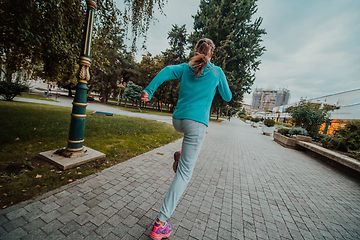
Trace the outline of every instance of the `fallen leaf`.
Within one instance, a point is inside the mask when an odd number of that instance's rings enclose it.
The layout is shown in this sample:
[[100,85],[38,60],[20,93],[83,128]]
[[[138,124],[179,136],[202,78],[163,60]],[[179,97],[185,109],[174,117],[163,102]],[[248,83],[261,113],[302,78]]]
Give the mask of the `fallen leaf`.
[[79,172],[78,171],[78,175],[81,175],[83,173]]
[[156,154],[161,155],[165,155],[163,153],[159,153],[159,152]]
[[36,130],[36,128],[33,129]]
[[40,187],[40,185],[36,185],[36,187]]
[[58,171],[55,173],[62,173],[62,171]]
[[15,139],[15,141],[20,140],[18,137]]
[[41,178],[43,176],[38,174],[37,173],[36,178]]
[[5,193],[2,195],[7,196],[7,194]]
[[64,179],[64,177],[60,178],[63,179]]
[[22,192],[25,192],[27,190],[22,190]]
[[68,182],[72,182],[74,180],[70,179],[69,178]]

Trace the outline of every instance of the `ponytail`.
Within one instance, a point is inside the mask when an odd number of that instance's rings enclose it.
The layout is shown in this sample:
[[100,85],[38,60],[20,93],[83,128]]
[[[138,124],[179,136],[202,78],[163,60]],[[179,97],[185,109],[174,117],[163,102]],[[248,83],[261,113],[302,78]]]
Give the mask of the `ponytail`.
[[194,67],[195,69],[194,77],[198,77],[203,73],[204,69],[209,61],[210,61],[210,57],[213,52],[215,48],[215,46],[211,39],[203,38],[205,39],[200,39],[197,43],[194,49],[195,56],[193,56],[190,60],[190,66]]

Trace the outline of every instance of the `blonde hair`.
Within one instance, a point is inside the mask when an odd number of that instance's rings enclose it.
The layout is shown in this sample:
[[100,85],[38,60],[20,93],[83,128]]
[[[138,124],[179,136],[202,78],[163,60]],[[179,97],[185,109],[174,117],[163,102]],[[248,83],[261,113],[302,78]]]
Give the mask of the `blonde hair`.
[[203,71],[207,64],[210,60],[210,55],[214,52],[215,48],[215,46],[212,40],[207,38],[204,38],[199,40],[195,46],[194,50],[195,56],[193,56],[190,60],[190,66],[193,66],[195,69],[194,77],[199,77],[203,72]]

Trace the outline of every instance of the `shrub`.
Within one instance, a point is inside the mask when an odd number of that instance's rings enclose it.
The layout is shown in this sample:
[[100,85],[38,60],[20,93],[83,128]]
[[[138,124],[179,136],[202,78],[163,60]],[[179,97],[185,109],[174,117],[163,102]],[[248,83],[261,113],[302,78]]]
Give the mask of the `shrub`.
[[289,133],[289,129],[285,128],[280,128],[279,130],[278,128],[278,133],[282,134],[283,135],[288,135]]
[[241,112],[238,116],[240,117],[238,118],[246,118],[246,115],[242,113]]
[[343,140],[348,150],[356,151],[360,149],[360,120],[354,120],[346,123],[346,124],[343,128],[339,128],[338,133],[339,138]]
[[1,81],[0,84],[0,95],[4,95],[7,101],[12,101],[14,97],[21,94],[21,92],[26,92],[28,89],[28,87],[21,85],[17,83],[9,82],[5,81]]
[[340,139],[340,138],[332,136],[328,136],[319,141],[321,143],[323,147],[330,149],[333,149],[346,152],[347,150],[345,143],[345,142]]
[[321,142],[323,147],[331,149],[339,150],[340,151],[347,152],[349,156],[354,158],[360,160],[360,120],[352,120],[354,121],[347,122],[344,128],[339,128],[338,132],[333,136],[328,136],[320,141]]
[[340,108],[335,106],[325,104],[323,105],[319,103],[312,103],[305,100],[301,100],[299,104],[286,108],[286,112],[290,113],[292,118],[292,122],[296,125],[305,128],[312,137],[317,136],[320,128],[321,124],[325,123],[330,117],[330,111]]
[[293,126],[291,125],[293,124],[289,123],[275,122],[275,125],[278,125],[290,128]]
[[271,119],[265,119],[264,121],[264,125],[266,125],[268,127],[273,127],[275,124],[275,120]]
[[360,160],[360,151],[353,151],[349,150],[348,152],[349,156],[358,160]]
[[248,116],[247,115],[246,120],[252,121],[252,117],[250,116]]
[[255,123],[257,123],[261,120],[258,118],[252,118],[251,122],[252,121]]
[[289,132],[290,135],[300,135],[307,136],[309,135],[307,130],[303,128],[299,127],[294,127],[290,129]]

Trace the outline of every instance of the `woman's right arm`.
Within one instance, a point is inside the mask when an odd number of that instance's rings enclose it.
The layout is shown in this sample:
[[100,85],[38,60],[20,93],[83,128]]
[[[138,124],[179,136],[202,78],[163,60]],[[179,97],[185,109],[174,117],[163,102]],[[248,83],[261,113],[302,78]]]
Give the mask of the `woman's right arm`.
[[223,71],[221,69],[220,74],[221,74],[219,83],[218,88],[219,91],[223,99],[227,102],[229,102],[230,101],[232,97],[232,93],[229,87],[228,82],[225,75]]
[[176,79],[180,80],[183,72],[183,64],[178,64],[180,65],[170,65],[161,70],[154,78],[150,83],[143,91],[144,92],[148,93],[148,96],[142,95],[142,99],[147,97],[149,101],[158,87],[165,81],[169,80]]

